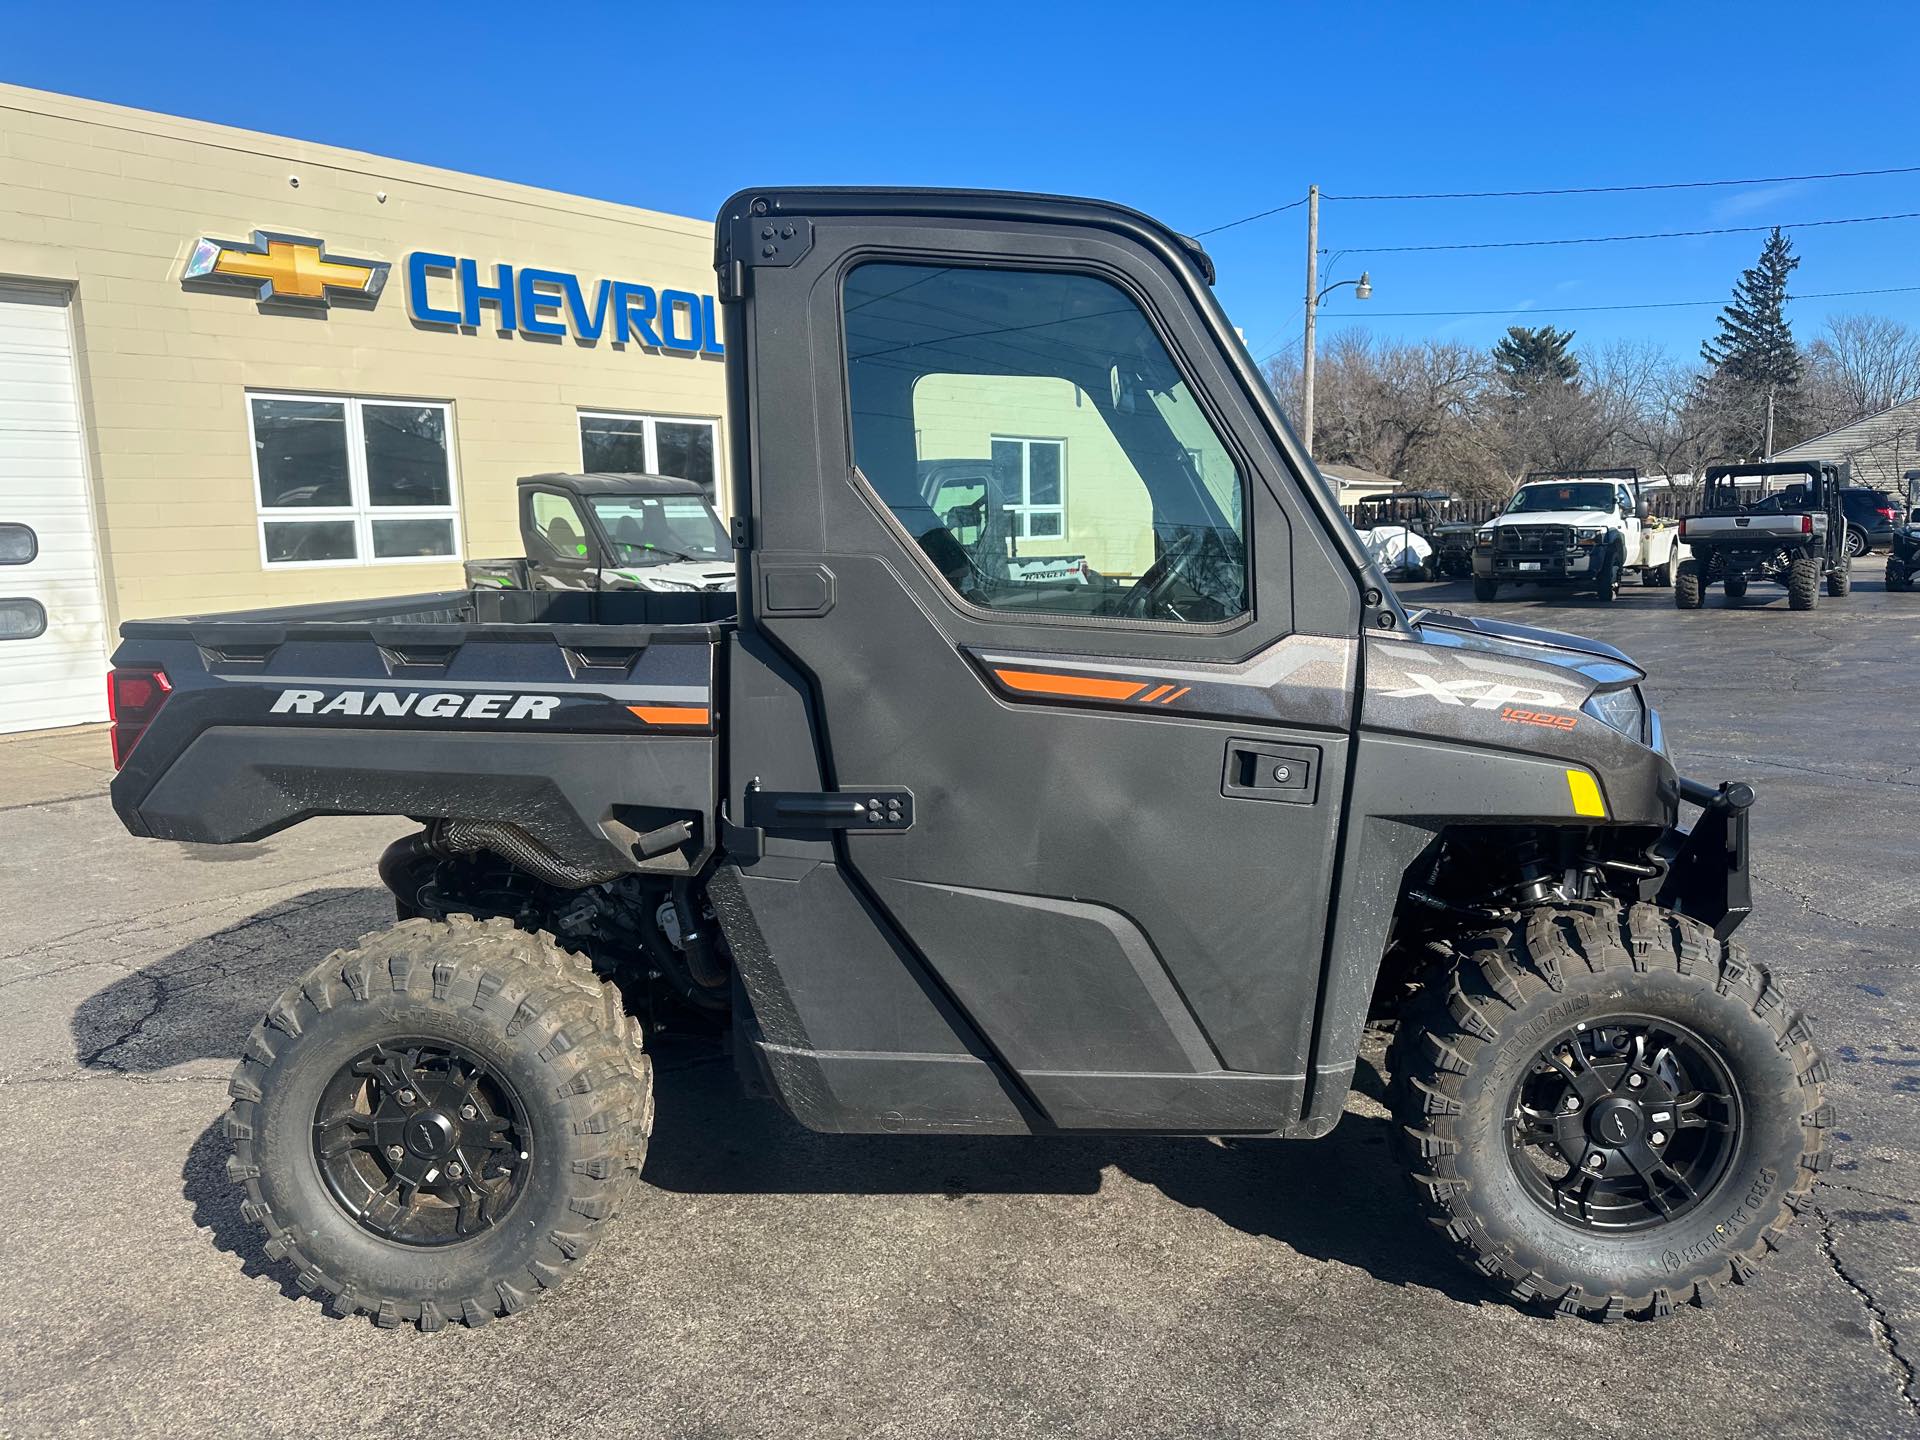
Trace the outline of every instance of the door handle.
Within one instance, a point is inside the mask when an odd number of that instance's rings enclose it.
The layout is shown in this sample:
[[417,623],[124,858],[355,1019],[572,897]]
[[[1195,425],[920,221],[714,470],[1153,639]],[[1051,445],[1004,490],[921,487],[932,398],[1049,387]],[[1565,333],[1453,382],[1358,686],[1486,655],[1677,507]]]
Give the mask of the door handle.
[[1317,800],[1318,776],[1322,753],[1319,747],[1281,744],[1263,740],[1236,738],[1227,741],[1221,793],[1226,797],[1311,805]]

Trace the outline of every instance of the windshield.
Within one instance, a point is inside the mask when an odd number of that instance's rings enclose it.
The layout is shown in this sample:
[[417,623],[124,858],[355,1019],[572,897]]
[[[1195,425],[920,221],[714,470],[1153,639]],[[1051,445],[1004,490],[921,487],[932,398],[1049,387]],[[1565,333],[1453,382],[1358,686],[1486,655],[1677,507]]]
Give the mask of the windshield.
[[1525,486],[1516,493],[1504,513],[1534,513],[1552,511],[1605,511],[1614,508],[1614,485],[1608,482],[1539,483]]
[[590,496],[588,503],[614,546],[614,563],[627,566],[641,566],[683,560],[720,560],[727,554],[727,541],[716,517],[699,496]]

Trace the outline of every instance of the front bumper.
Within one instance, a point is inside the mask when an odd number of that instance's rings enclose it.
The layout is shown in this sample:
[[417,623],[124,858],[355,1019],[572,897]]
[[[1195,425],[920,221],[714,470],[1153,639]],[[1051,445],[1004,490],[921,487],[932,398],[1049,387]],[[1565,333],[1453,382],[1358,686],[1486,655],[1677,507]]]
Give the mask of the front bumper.
[[1717,939],[1726,940],[1751,912],[1751,884],[1749,870],[1749,811],[1755,797],[1750,786],[1736,782],[1712,786],[1682,777],[1678,779],[1679,799],[1702,810],[1690,830],[1670,829],[1658,850],[1668,867],[1652,900],[1712,927]]
[[1474,573],[1477,578],[1533,583],[1564,581],[1587,578],[1594,573],[1593,556],[1596,552],[1582,550],[1558,553],[1504,553],[1496,550],[1476,549],[1473,558]]

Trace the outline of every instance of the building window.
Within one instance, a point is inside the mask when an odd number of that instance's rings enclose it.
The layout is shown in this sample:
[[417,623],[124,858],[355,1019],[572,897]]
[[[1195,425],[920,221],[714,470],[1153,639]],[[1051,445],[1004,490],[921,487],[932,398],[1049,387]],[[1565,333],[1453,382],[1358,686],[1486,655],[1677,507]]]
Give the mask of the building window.
[[449,406],[422,402],[254,393],[248,396],[263,561],[268,567],[448,561],[459,556],[459,522],[451,456]]
[[1007,437],[995,435],[991,439],[991,453],[996,475],[1008,500],[1004,507],[1013,517],[1015,534],[1019,539],[1058,538],[1064,534],[1065,440],[1046,438]]
[[580,412],[583,473],[642,473],[689,479],[702,485],[711,499],[716,478],[717,420],[595,412]]

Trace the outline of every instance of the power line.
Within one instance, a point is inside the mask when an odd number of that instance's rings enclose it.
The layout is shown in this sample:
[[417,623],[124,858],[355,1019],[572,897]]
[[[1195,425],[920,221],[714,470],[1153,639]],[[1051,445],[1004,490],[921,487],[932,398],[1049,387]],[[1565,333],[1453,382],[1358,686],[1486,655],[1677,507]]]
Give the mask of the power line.
[[[1529,307],[1457,310],[1433,310],[1398,312],[1375,311],[1371,309],[1335,312],[1334,318],[1347,322],[1389,318],[1456,318],[1513,315],[1549,315],[1676,308],[1717,307],[1727,304],[1726,296],[1717,299],[1609,304],[1605,305]],[[1901,286],[1794,294],[1784,297],[1789,301],[1920,292],[1920,285]],[[1299,343],[1292,341],[1261,354],[1254,363],[1261,364]]]
[[[1336,312],[1341,319],[1429,317],[1464,317],[1515,314],[1559,314],[1697,307],[1727,305],[1728,297],[1714,299],[1573,306],[1516,307],[1485,309],[1394,312],[1376,311],[1371,309]],[[1784,297],[1788,301],[1919,292],[1920,285],[1791,294]]]
[[[1322,194],[1322,199],[1361,202],[1447,200],[1494,198],[1531,198],[1570,195],[1610,194],[1746,186],[1920,173],[1920,165],[1914,166],[1797,175],[1674,182],[1655,182],[1614,185],[1507,190],[1353,195]],[[1268,209],[1192,233],[1197,238],[1292,210],[1305,203],[1304,196],[1286,204]]]
[[1478,250],[1583,245],[1743,234],[1884,222],[1920,218],[1920,211],[1747,226],[1550,239],[1443,243],[1412,245],[1374,246],[1355,245],[1347,247],[1350,253],[1365,254],[1472,251]]

